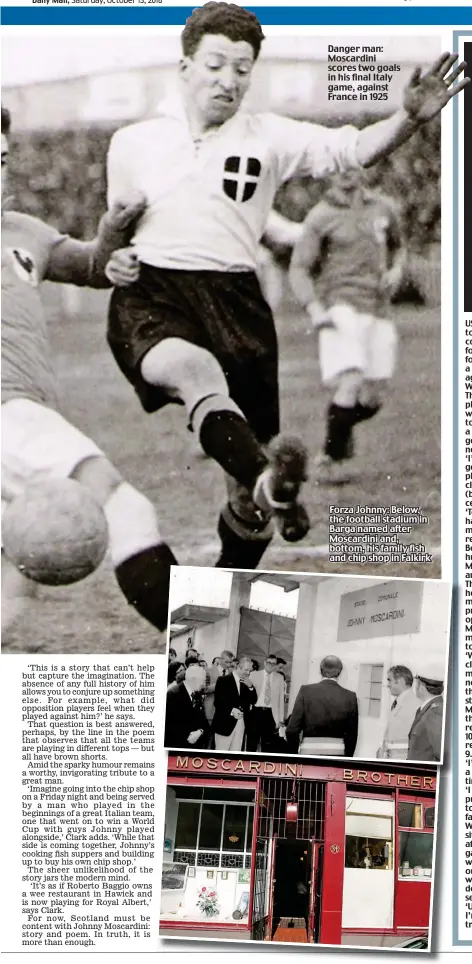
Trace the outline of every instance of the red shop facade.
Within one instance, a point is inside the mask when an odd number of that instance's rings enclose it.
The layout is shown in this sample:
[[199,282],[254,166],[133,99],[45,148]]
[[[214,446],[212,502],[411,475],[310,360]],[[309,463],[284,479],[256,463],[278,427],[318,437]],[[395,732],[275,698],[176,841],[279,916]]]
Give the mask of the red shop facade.
[[303,923],[304,943],[392,946],[429,930],[434,843],[436,769],[368,764],[344,766],[326,760],[321,764],[282,759],[256,759],[207,755],[175,754],[169,756],[161,915],[162,936],[175,935],[276,941],[279,926],[295,919]]

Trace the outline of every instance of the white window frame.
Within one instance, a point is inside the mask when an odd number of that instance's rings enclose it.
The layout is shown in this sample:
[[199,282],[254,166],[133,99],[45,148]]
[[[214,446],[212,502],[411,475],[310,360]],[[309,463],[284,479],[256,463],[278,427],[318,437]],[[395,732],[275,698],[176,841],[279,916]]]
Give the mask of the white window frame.
[[[382,688],[379,700],[369,695],[368,697],[361,696],[359,700],[359,712],[362,717],[372,719],[380,719],[382,714]],[[359,666],[359,687],[361,683],[362,668],[367,667],[370,671],[369,685],[371,686],[375,681],[372,680],[372,670],[378,667],[382,669],[382,679],[380,682],[381,689],[383,685],[383,678],[385,674],[385,662],[377,662],[373,663],[369,662],[362,662]],[[376,716],[370,712],[371,702],[379,703],[379,712]]]
[[[229,801],[229,806],[246,807],[246,815],[244,845],[243,850],[226,850],[222,847],[226,813],[227,800],[212,800],[186,798],[177,800],[178,808],[176,826],[176,835],[177,829],[180,804],[195,803],[200,805],[199,811],[196,843],[195,847],[174,847],[174,862],[183,862],[178,859],[179,853],[190,853],[195,854],[195,869],[199,866],[204,869],[207,865],[198,865],[198,854],[219,854],[218,866],[213,867],[217,870],[247,869],[245,860],[252,855],[252,849],[247,846],[250,814],[252,810],[252,821],[254,817],[255,804],[245,801]],[[207,804],[213,804],[223,806],[223,812],[219,847],[209,848],[203,848],[199,846],[202,811],[202,807]],[[243,858],[243,866],[239,868],[222,867],[222,856],[233,856],[237,855]]]

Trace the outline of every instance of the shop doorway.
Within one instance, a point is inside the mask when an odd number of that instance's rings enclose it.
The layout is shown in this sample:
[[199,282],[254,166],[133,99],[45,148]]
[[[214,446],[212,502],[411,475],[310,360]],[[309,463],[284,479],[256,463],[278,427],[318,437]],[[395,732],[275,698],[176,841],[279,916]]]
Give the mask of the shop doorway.
[[268,927],[270,940],[280,942],[311,943],[317,940],[318,933],[319,907],[320,845],[311,840],[287,839],[275,839],[274,844],[274,852],[271,901]]

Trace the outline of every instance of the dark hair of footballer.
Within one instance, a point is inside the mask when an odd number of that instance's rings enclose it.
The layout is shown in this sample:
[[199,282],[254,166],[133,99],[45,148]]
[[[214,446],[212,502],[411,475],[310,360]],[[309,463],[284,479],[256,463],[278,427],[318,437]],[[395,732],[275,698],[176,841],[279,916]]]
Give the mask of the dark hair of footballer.
[[10,132],[11,122],[11,116],[10,111],[2,106],[1,109],[1,134],[7,136],[8,136]]
[[234,42],[245,41],[252,46],[254,53],[254,58],[257,59],[264,36],[260,23],[256,16],[246,9],[230,3],[210,1],[199,8],[196,8],[188,19],[181,35],[182,50],[185,56],[193,56],[205,34],[222,35]]

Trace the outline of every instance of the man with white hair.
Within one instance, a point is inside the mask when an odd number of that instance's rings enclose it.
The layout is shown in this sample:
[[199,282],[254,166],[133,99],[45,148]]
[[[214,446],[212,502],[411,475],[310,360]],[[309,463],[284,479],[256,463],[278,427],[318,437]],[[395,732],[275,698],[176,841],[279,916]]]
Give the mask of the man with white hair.
[[191,663],[186,670],[185,679],[173,690],[168,690],[167,697],[165,732],[165,747],[178,749],[189,748],[200,749],[206,746],[208,731],[208,726],[203,707],[202,692],[205,686],[206,672],[198,663]]
[[388,670],[386,684],[393,699],[391,704],[381,747],[377,752],[377,759],[407,759],[409,735],[416,712],[420,704],[413,685],[414,680],[411,670],[403,665],[395,665]]
[[215,689],[215,711],[213,723],[216,750],[231,751],[241,751],[247,723],[253,705],[257,700],[257,693],[254,685],[249,677],[252,671],[252,658],[243,655],[239,660],[236,668],[226,676],[221,676],[217,681]]

